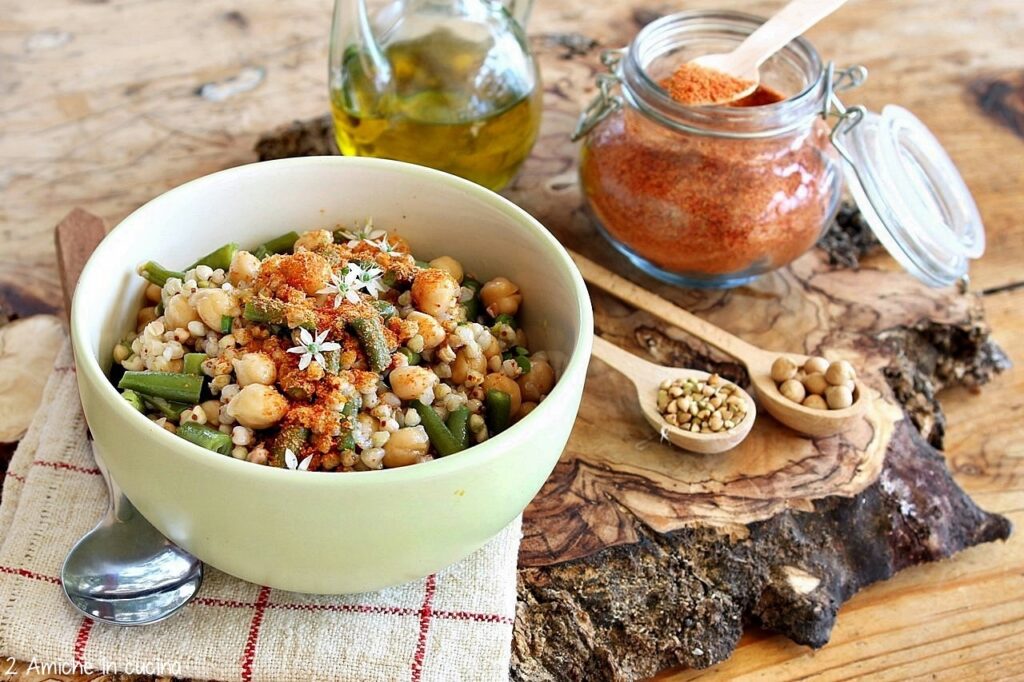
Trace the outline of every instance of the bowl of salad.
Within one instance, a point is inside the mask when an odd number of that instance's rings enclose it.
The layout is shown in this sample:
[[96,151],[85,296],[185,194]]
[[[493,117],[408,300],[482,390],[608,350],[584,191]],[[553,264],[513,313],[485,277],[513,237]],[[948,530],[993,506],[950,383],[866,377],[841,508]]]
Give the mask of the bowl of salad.
[[77,288],[70,318],[80,392],[98,454],[132,503],[163,534],[207,563],[236,577],[277,588],[311,593],[360,593],[419,578],[469,555],[513,520],[536,494],[563,451],[578,411],[590,352],[592,317],[587,290],[565,249],[530,215],[486,189],[448,174],[404,163],[362,158],[314,157],[251,164],[197,179],[148,202],[114,228],[88,261]]

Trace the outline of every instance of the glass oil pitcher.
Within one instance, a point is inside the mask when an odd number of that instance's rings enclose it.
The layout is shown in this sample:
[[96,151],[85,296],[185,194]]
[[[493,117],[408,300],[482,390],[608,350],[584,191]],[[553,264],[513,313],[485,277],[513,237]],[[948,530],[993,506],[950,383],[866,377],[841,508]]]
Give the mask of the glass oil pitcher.
[[329,83],[336,140],[342,154],[388,158],[425,165],[458,175],[496,191],[508,184],[528,155],[536,139],[541,115],[540,77],[523,30],[533,0],[393,0],[374,10],[363,0],[336,0],[330,54]]

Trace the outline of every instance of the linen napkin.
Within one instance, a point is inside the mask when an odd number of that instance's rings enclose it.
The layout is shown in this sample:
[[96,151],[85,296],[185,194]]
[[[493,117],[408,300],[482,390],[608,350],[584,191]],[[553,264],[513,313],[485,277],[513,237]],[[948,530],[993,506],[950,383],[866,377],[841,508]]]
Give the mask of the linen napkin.
[[0,517],[0,657],[12,656],[66,674],[121,672],[231,681],[384,680],[507,680],[516,596],[516,564],[520,533],[520,518],[470,557],[422,580],[365,595],[321,596],[291,593],[247,583],[208,567],[199,595],[169,621],[140,628],[114,628],[83,617],[66,602],[59,581],[60,566],[71,545],[106,513],[107,491],[93,459],[80,406],[70,345],[66,340],[44,391],[42,406],[14,455],[3,486]]

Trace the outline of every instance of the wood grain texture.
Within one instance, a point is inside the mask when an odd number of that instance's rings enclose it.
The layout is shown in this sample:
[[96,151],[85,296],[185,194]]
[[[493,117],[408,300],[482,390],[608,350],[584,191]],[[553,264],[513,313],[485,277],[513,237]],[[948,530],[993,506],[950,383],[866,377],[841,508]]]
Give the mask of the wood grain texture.
[[64,311],[70,313],[70,307],[76,285],[87,260],[107,232],[102,219],[80,208],[76,207],[58,223],[55,229],[55,245],[58,271],[62,289],[62,300]]
[[[171,186],[218,168],[248,161],[256,134],[283,121],[315,115],[324,109],[326,41],[330,1],[178,2],[105,2],[9,0],[0,22],[0,90],[6,94],[0,113],[0,298],[20,313],[56,308],[59,300],[50,229],[73,205],[86,204],[113,224],[139,204]],[[873,71],[868,85],[849,99],[877,107],[897,101],[919,114],[949,149],[976,197],[988,229],[990,251],[971,271],[976,289],[994,291],[985,301],[996,337],[1019,366],[1024,359],[1020,309],[1024,302],[1019,265],[1024,254],[1021,143],[1011,130],[982,114],[967,86],[980,77],[1017,70],[1024,61],[1024,19],[1017,0],[982,0],[970,3],[934,3],[921,0],[855,0],[811,35],[823,52],[841,63],[864,62]],[[848,603],[827,647],[812,654],[781,638],[756,633],[745,636],[732,659],[708,671],[679,673],[680,678],[798,679],[817,674],[824,680],[873,675],[881,679],[996,679],[1020,670],[1021,576],[1024,571],[1024,542],[1017,536],[1006,544],[969,550],[955,560],[912,569],[860,593]],[[963,388],[944,392],[946,455],[957,478],[983,507],[1024,522],[1024,426],[1024,379],[1018,370],[997,378],[980,396]],[[634,7],[628,3],[542,2],[531,26],[539,44],[551,43],[565,55],[588,51],[594,41],[617,46],[632,32]],[[216,104],[194,94],[203,83],[222,80],[253,64],[267,70],[257,89]],[[574,172],[559,159],[545,157],[543,143],[527,168],[547,168],[553,192],[568,192],[575,182]],[[569,64],[546,73],[550,98],[560,98],[561,87],[582,85],[589,75]],[[732,7],[765,14],[782,3],[696,0],[686,7]],[[573,121],[561,114],[545,121],[545,130],[567,130]],[[893,267],[883,256],[868,264]],[[917,391],[923,404],[931,400],[928,391]],[[653,2],[638,9],[661,9]]]

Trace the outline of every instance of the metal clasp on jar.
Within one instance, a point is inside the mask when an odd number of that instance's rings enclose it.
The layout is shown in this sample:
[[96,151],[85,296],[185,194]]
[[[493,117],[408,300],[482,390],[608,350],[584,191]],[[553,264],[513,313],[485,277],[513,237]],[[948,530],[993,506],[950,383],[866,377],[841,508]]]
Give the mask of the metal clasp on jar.
[[838,138],[859,124],[868,110],[864,106],[860,105],[847,108],[839,98],[838,93],[858,87],[867,79],[868,72],[865,66],[856,65],[837,71],[831,61],[826,68],[825,98],[821,117],[826,120],[835,113],[837,120],[830,133],[830,142],[842,157],[847,162],[856,170],[856,166],[849,152]]
[[596,78],[598,93],[583,111],[571,138],[573,142],[578,141],[609,115],[623,106],[623,101],[620,95],[613,93],[613,88],[621,83],[618,67],[626,49],[606,49],[601,56],[601,62],[608,69],[608,73],[598,74]]

